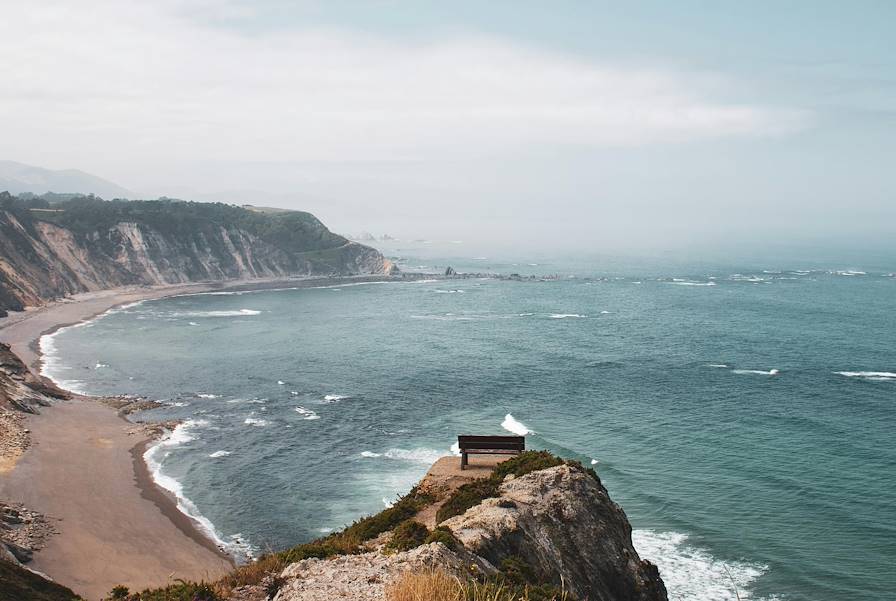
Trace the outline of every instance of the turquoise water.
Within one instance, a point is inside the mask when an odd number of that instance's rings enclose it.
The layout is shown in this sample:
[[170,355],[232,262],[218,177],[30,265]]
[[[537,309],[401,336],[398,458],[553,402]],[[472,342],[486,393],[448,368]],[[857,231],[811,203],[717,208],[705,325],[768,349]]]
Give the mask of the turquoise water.
[[[130,306],[44,339],[48,374],[72,388],[92,393],[132,393],[165,400],[169,405],[145,418],[181,418],[186,423],[146,457],[161,484],[178,493],[182,506],[236,554],[285,547],[336,529],[407,491],[436,457],[449,452],[456,434],[529,430],[528,443],[594,464],[612,495],[630,515],[639,552],[659,565],[673,600],[735,599],[728,571],[745,598],[806,600],[893,599],[896,557],[896,277],[881,268],[812,269],[801,265],[696,265],[601,261],[537,264],[454,258],[451,263],[464,269],[562,274],[558,280],[539,282],[467,280],[351,285],[307,289],[185,296]],[[448,259],[403,257],[404,268],[443,268]]]

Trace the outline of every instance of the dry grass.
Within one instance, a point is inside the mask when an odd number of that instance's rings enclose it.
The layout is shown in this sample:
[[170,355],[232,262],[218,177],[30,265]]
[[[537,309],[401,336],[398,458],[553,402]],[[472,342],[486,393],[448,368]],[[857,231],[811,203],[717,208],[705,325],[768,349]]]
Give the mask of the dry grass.
[[463,597],[461,584],[457,578],[449,575],[442,571],[430,571],[432,572],[408,573],[404,574],[397,582],[388,587],[386,593],[388,601],[461,601]]
[[426,571],[428,572],[405,573],[398,581],[386,588],[387,601],[569,601],[568,594],[562,593],[546,596],[537,588],[514,586],[499,580],[489,580],[482,582],[473,579],[465,581],[439,570]]

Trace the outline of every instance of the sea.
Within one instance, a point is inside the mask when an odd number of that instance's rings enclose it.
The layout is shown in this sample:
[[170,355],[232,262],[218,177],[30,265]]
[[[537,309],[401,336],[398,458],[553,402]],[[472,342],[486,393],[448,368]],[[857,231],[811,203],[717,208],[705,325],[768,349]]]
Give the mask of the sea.
[[520,280],[480,277],[363,283],[338,281],[313,287],[188,295],[127,305],[42,338],[46,374],[68,389],[91,394],[131,394],[161,400],[165,407],[142,414],[138,420],[181,420],[181,425],[145,453],[156,482],[177,496],[179,508],[237,558],[244,559],[323,536],[384,507],[409,490],[437,458],[453,452],[457,434],[522,434],[529,448],[544,448],[594,467],[633,525],[633,541],[641,556],[656,563],[674,601],[763,600],[893,600],[896,585],[896,260],[851,258],[849,263],[768,257],[760,260],[591,257],[547,258],[536,253],[483,255],[461,245],[392,241],[384,250],[406,272],[439,273],[449,266],[466,273],[520,275]]

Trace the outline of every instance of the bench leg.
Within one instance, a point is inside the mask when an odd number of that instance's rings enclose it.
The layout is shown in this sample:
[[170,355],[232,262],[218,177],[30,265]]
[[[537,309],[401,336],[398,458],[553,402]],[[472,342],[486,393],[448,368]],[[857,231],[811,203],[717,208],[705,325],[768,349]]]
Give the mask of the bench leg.
[[464,470],[467,465],[468,465],[468,457],[467,453],[462,453],[461,464],[461,470]]

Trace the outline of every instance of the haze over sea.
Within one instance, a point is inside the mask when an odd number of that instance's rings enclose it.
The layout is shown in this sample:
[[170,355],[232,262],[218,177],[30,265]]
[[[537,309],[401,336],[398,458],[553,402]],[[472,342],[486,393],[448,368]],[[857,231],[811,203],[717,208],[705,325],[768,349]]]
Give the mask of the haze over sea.
[[144,414],[143,419],[181,419],[184,425],[146,454],[158,482],[178,495],[181,506],[234,553],[257,553],[303,542],[339,528],[406,492],[438,456],[449,453],[457,433],[527,432],[527,444],[593,464],[612,495],[630,516],[639,553],[658,564],[673,600],[735,599],[726,567],[745,598],[827,601],[891,599],[896,586],[896,444],[896,321],[894,264],[870,258],[846,265],[783,259],[712,264],[600,258],[541,261],[521,256],[506,258],[463,256],[463,245],[438,248],[396,242],[385,253],[399,257],[402,270],[441,271],[449,264],[462,271],[561,275],[557,280],[530,282],[478,279],[353,284],[259,292],[202,294],[139,303],[44,338],[45,373],[70,389],[95,394],[136,394],[166,401],[167,407]]

